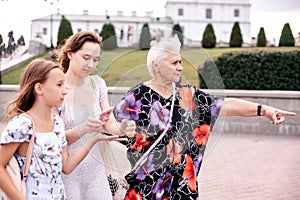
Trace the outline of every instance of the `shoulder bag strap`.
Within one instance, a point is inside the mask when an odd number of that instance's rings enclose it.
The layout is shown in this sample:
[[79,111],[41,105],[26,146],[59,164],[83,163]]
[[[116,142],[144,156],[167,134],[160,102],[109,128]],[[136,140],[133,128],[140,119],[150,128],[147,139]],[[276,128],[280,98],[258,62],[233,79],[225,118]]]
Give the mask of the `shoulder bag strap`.
[[162,133],[156,140],[142,156],[136,163],[134,167],[133,166],[132,171],[134,171],[148,155],[153,149],[161,140],[165,135],[167,131],[168,130],[172,120],[174,105],[176,97],[175,98],[176,92],[176,87],[174,82],[172,85],[173,89],[173,93],[172,102],[171,106],[169,119],[166,127]]
[[23,170],[23,179],[26,180],[28,174],[29,168],[31,161],[33,149],[35,138],[34,122],[30,115],[26,113],[30,118],[32,122],[33,128],[32,126],[33,130],[33,133],[30,139],[27,150],[26,154],[26,158]]

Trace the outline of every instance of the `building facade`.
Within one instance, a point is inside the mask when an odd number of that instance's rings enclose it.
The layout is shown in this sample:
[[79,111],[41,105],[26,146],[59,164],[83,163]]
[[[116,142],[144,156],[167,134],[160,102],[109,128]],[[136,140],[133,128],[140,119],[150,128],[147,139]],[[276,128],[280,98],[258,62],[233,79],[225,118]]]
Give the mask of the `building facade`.
[[[250,30],[250,7],[249,0],[167,0],[165,7],[166,9],[166,17],[157,17],[153,16],[153,12],[148,12],[143,16],[137,16],[134,10],[131,16],[124,16],[121,10],[115,15],[89,15],[88,11],[84,10],[82,15],[67,14],[63,14],[70,22],[74,33],[84,30],[94,31],[96,33],[100,33],[104,24],[109,22],[114,25],[117,37],[117,42],[119,47],[137,47],[141,30],[144,24],[148,23],[153,40],[157,41],[171,36],[173,24],[179,24],[182,28],[185,40],[184,42],[185,46],[201,46],[201,40],[207,24],[211,23],[214,29],[218,45],[225,46],[229,43],[231,31],[234,23],[239,22],[245,46],[251,43]],[[58,30],[62,16],[59,13],[32,20],[31,29],[31,40],[37,40],[49,47],[51,46],[51,41],[56,47]]]

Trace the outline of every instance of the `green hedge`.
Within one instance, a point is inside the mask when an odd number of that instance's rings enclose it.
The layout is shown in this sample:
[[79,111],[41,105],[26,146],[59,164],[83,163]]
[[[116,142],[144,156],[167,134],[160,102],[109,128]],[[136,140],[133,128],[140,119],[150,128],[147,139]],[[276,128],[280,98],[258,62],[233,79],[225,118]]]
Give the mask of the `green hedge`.
[[204,65],[199,67],[198,70],[201,88],[218,89],[238,89],[261,90],[293,90],[297,91],[300,90],[300,51],[278,52],[266,52],[263,51],[259,52],[254,52],[226,53],[214,60],[207,60]]

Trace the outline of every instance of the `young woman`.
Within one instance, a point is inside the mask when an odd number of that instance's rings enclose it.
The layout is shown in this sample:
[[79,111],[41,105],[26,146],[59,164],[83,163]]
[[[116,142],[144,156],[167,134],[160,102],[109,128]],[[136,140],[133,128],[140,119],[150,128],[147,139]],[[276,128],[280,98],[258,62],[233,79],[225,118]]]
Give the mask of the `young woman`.
[[[79,164],[97,142],[106,138],[101,134],[95,134],[86,142],[85,146],[79,149],[71,155],[69,153],[66,140],[64,124],[61,118],[53,113],[52,108],[61,106],[67,92],[65,88],[65,78],[63,73],[58,64],[41,59],[35,59],[26,68],[22,76],[20,83],[20,91],[18,97],[8,105],[7,114],[8,123],[1,135],[0,158],[0,188],[7,194],[10,199],[18,200],[21,199],[39,199],[41,198],[49,200],[56,199],[66,199],[64,185],[62,179],[62,172],[68,174]],[[6,165],[13,155],[16,157],[23,171],[25,158],[29,140],[34,135],[35,138],[30,166],[26,183],[27,197],[24,196],[16,189],[5,168]],[[112,136],[110,139],[116,138]]]
[[[110,108],[107,87],[105,81],[97,75],[90,75],[96,68],[100,59],[102,43],[101,38],[92,32],[86,31],[81,31],[68,38],[58,53],[58,60],[65,74],[66,81],[66,85],[68,93],[61,108],[61,116],[65,122],[66,134],[70,151],[72,152],[85,145],[85,141],[91,136],[91,133],[104,131],[110,133],[120,135],[129,134],[135,131],[135,124],[124,119],[119,126],[112,114],[104,123],[99,118],[100,114],[105,110]],[[103,159],[101,153],[105,152],[105,146],[108,147],[105,143],[99,143],[100,149],[95,146],[81,164],[69,175],[63,175],[63,180],[65,184],[68,198],[74,200],[78,199],[93,200],[102,199],[100,200],[112,199],[112,195],[116,197],[116,188],[112,188],[111,192],[105,170],[106,163],[103,163]],[[121,183],[117,188],[121,189]]]

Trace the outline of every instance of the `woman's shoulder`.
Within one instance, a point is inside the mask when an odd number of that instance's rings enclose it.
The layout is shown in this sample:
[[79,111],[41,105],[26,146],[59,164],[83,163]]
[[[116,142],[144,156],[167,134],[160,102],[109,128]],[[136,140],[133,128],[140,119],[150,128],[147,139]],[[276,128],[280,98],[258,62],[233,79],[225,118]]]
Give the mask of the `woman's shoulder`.
[[103,78],[98,75],[91,75],[89,76],[95,83],[100,84],[105,84],[106,86],[105,80]]
[[20,142],[29,141],[30,135],[34,134],[33,133],[33,124],[31,118],[31,117],[24,113],[13,117],[7,124],[1,135],[1,144],[13,142]]

